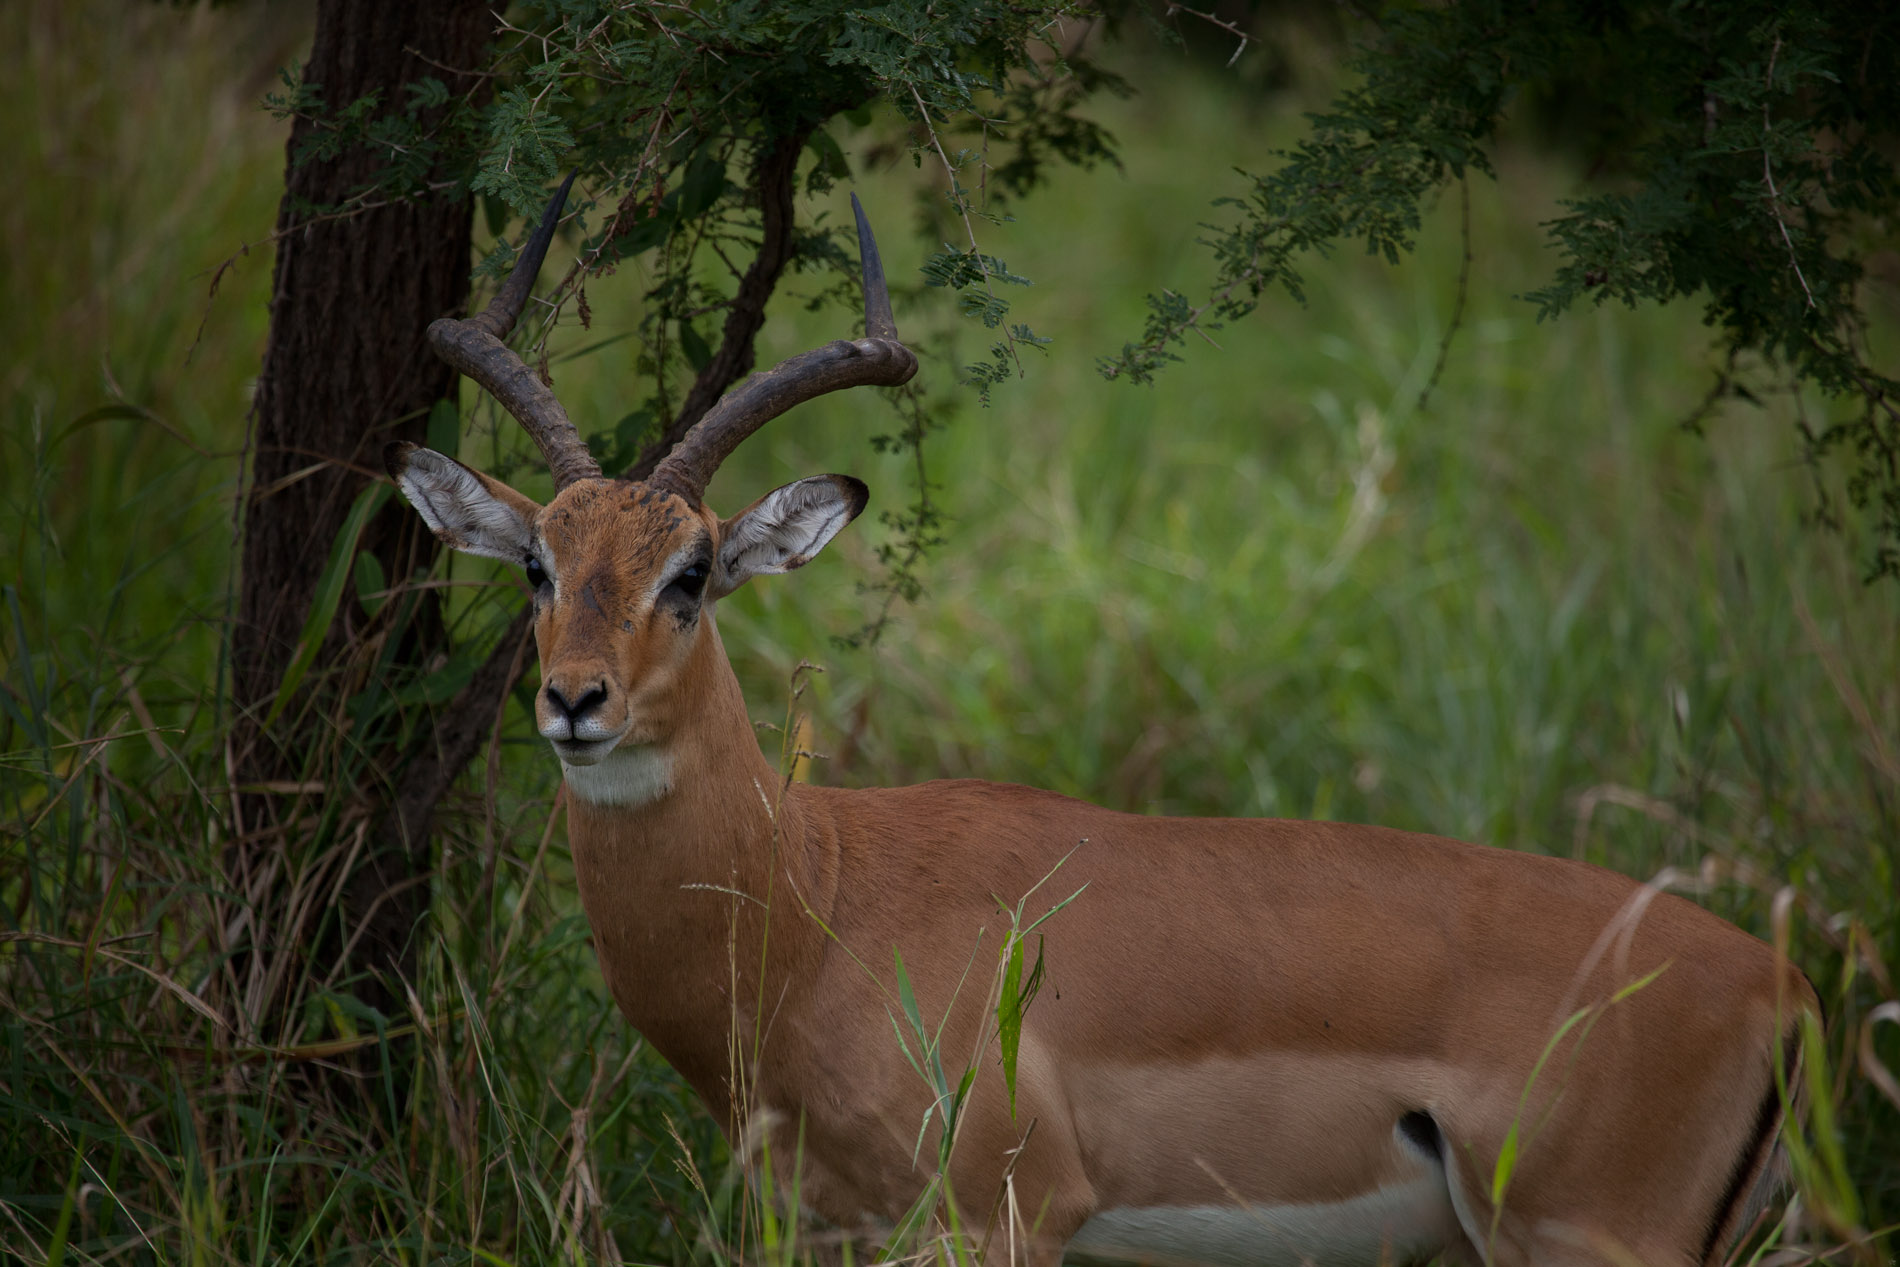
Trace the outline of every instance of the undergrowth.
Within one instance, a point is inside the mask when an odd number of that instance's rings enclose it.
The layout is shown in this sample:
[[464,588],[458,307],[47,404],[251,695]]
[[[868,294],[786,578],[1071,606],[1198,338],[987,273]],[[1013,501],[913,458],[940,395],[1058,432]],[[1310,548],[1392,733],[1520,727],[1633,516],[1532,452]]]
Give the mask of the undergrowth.
[[[1424,408],[1464,251],[1455,207],[1439,209],[1412,264],[1338,258],[1313,277],[1309,306],[1270,305],[1152,390],[1101,383],[1091,365],[1138,320],[1145,289],[1196,267],[1192,241],[1205,197],[1161,191],[1143,172],[1212,195],[1228,169],[1288,134],[1288,94],[1174,67],[1147,99],[1103,107],[1129,174],[1074,175],[995,232],[997,251],[1038,263],[1022,312],[1058,340],[992,413],[970,408],[930,443],[928,468],[950,543],[921,573],[927,591],[876,647],[833,646],[881,601],[853,590],[880,542],[868,520],[805,573],[723,603],[720,627],[761,721],[774,721],[800,659],[826,662],[809,693],[812,779],[866,786],[961,774],[1028,782],[1142,812],[1340,817],[1576,856],[1679,888],[1790,953],[1830,1011],[1800,1157],[1801,1198],[1772,1261],[1890,1255],[1900,1196],[1900,586],[1861,584],[1854,544],[1816,531],[1786,417],[1812,400],[1731,403],[1689,434],[1707,368],[1706,338],[1689,313],[1609,311],[1543,326],[1514,295],[1535,272],[1536,228],[1568,186],[1561,164],[1507,148],[1496,185],[1473,185],[1471,306]],[[281,905],[260,911],[223,872],[231,832],[218,661],[245,396],[260,344],[268,249],[240,263],[208,307],[200,288],[225,254],[268,231],[282,144],[241,91],[295,36],[221,10],[76,16],[46,4],[10,8],[0,93],[41,131],[8,138],[25,174],[8,219],[7,293],[47,298],[7,309],[0,642],[0,1253],[46,1262],[615,1261],[792,1265],[816,1250],[796,1229],[763,1237],[766,1211],[691,1096],[617,1018],[574,896],[552,762],[511,704],[491,780],[481,764],[439,818],[430,941],[401,1011],[376,1014],[306,960],[232,957],[241,920],[323,917],[363,808],[304,785],[283,787]],[[865,444],[889,419],[876,401],[831,400],[777,423],[728,463],[709,500],[729,510],[792,476],[828,469],[864,474],[882,504],[899,504],[915,469]],[[628,367],[600,354],[555,364],[575,416],[610,418]],[[791,294],[763,335],[765,361],[840,332],[811,327]],[[596,339],[637,326],[639,285],[592,296]],[[913,174],[875,166],[858,186],[868,205],[901,206]],[[260,1012],[243,977],[276,972],[288,1004]],[[191,104],[196,128],[137,108],[158,100]],[[905,276],[919,251],[894,234],[886,263]],[[465,560],[442,565],[455,580],[497,575]]]

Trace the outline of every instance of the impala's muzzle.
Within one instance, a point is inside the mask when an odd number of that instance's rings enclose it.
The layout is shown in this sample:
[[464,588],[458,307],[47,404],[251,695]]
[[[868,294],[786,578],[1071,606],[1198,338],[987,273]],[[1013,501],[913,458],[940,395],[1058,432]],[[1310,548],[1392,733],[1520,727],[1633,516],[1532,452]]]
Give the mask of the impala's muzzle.
[[547,680],[536,701],[537,728],[542,737],[549,740],[566,765],[588,765],[597,762],[611,751],[630,727],[623,696],[603,676],[578,674],[579,682],[555,674]]
[[545,694],[549,702],[559,714],[565,717],[570,724],[578,725],[608,700],[607,685],[603,682],[587,689],[577,700],[570,702],[554,684],[549,684],[545,689]]

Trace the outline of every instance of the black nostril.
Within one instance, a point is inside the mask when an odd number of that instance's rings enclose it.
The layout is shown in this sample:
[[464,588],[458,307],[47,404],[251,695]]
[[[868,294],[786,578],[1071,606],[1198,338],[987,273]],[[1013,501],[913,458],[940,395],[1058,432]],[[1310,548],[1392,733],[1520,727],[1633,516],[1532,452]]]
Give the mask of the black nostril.
[[549,701],[570,720],[576,720],[603,704],[607,698],[607,693],[603,686],[597,685],[591,688],[577,700],[572,703],[551,683],[544,688]]

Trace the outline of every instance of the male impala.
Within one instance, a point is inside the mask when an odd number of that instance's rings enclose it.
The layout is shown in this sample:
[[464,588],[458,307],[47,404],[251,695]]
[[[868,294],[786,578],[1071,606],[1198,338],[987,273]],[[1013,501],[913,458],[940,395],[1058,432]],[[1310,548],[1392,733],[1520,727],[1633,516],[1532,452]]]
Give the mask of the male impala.
[[1041,790],[971,780],[862,791],[784,783],[762,753],[716,629],[716,603],[753,576],[801,567],[864,507],[866,487],[844,474],[800,479],[723,520],[701,500],[711,474],[744,437],[792,405],[842,386],[903,383],[917,363],[897,336],[874,244],[860,212],[867,336],[797,355],[729,392],[643,483],[604,478],[558,403],[505,345],[553,233],[565,186],[502,292],[480,317],[431,326],[436,351],[499,398],[540,444],[558,488],[546,507],[444,456],[408,444],[390,447],[389,471],[438,536],[457,549],[526,566],[541,668],[536,721],[563,764],[576,875],[606,981],[629,1022],[690,1082],[728,1133],[766,1119],[784,1158],[801,1148],[805,1202],[846,1227],[897,1219],[924,1188],[932,1152],[917,1143],[932,1097],[892,1034],[893,951],[901,953],[927,1024],[944,1022],[944,1053],[976,1051],[985,991],[963,982],[984,926],[993,955],[999,914],[1055,871],[1049,892],[1083,893],[1045,925],[1047,980],[1022,1026],[1017,1113],[1011,1117],[994,1048],[984,1057],[953,1152],[949,1179],[967,1225],[983,1226],[1007,1186],[1030,1234],[1028,1256],[1229,1267],[1450,1259],[1471,1263],[1714,1264],[1774,1187],[1784,1103],[1776,1080],[1814,993],[1770,948],[1689,902],[1583,864],[1373,827],[1274,820],[1165,819],[1111,812]]

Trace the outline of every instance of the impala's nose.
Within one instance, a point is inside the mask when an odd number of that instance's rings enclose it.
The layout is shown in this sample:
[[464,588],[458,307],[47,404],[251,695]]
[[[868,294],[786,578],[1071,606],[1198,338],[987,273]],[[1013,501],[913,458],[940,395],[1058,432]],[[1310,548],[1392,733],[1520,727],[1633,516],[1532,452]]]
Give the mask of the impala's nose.
[[550,683],[543,688],[548,701],[571,725],[579,722],[589,713],[600,707],[608,698],[604,683],[594,683],[575,699],[570,701],[555,684]]

